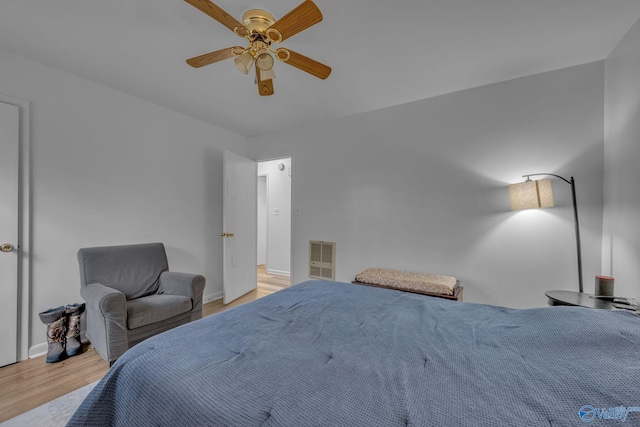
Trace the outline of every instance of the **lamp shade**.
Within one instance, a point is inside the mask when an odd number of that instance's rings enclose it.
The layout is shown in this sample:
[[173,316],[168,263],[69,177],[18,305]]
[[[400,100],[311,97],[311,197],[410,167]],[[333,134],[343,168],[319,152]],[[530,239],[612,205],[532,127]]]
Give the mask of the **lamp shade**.
[[253,62],[253,57],[250,52],[245,52],[245,53],[235,58],[234,62],[238,70],[244,74],[248,74],[252,66]]
[[550,180],[542,180],[530,181],[510,185],[509,190],[511,210],[518,210],[538,208],[546,208],[554,206],[552,188]]
[[263,50],[259,52],[256,56],[256,65],[262,71],[267,71],[272,69],[274,63],[274,59],[271,55],[267,53],[267,51],[263,49]]

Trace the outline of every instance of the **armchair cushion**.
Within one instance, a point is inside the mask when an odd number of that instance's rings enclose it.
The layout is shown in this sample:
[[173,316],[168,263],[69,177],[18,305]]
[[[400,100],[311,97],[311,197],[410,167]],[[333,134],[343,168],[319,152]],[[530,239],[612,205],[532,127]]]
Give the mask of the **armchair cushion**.
[[127,301],[127,317],[128,329],[132,330],[146,325],[162,321],[186,312],[192,309],[192,300],[188,297],[176,295],[152,295],[132,300]]
[[99,283],[118,290],[124,294],[127,300],[129,300],[156,293],[159,285],[159,278],[162,272],[168,269],[168,264],[163,243],[152,243],[141,245],[129,245],[105,247],[85,248],[81,249],[82,255],[79,254],[81,283]]
[[186,296],[194,300],[203,293],[205,280],[203,276],[194,274],[168,271],[164,271],[160,276],[159,281],[159,287],[157,293],[167,295],[179,295]]

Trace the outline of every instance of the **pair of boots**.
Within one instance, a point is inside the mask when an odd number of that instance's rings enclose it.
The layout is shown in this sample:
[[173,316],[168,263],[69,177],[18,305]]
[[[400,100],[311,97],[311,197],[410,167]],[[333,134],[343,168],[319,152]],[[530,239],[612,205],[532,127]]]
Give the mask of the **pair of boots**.
[[41,320],[47,327],[47,339],[48,347],[46,363],[52,363],[62,361],[68,357],[82,353],[82,347],[80,339],[80,319],[85,310],[85,303],[80,304],[73,304],[49,309],[39,314]]

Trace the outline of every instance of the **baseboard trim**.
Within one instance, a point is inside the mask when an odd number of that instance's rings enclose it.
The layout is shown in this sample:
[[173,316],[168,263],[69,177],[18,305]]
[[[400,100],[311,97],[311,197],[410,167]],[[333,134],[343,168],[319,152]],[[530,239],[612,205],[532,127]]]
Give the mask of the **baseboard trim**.
[[266,272],[267,274],[285,276],[290,277],[290,272],[288,271],[283,271],[271,269],[266,269]]
[[[31,359],[38,357],[40,357],[46,355],[48,350],[48,346],[47,342],[42,342],[44,343],[39,343],[34,345],[29,348],[28,354],[28,358]],[[86,344],[91,342],[85,338],[86,339],[81,339],[82,344]]]
[[28,354],[28,358],[31,359],[45,355],[46,355],[48,349],[48,345],[45,341],[44,343],[40,343],[32,346],[29,349]]
[[223,292],[221,291],[219,291],[212,294],[204,295],[203,298],[203,304],[204,304],[224,298],[223,297]]

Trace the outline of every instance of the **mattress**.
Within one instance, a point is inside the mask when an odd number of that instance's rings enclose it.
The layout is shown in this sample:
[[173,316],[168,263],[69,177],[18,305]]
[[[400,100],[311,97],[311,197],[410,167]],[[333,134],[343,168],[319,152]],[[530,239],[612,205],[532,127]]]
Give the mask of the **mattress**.
[[548,307],[524,310],[452,301],[381,288],[312,280],[150,338],[127,351],[96,386],[69,421],[69,426],[438,426],[575,426],[599,417],[624,414],[627,425],[640,425],[640,376],[640,317],[627,312],[593,310],[576,307]]

